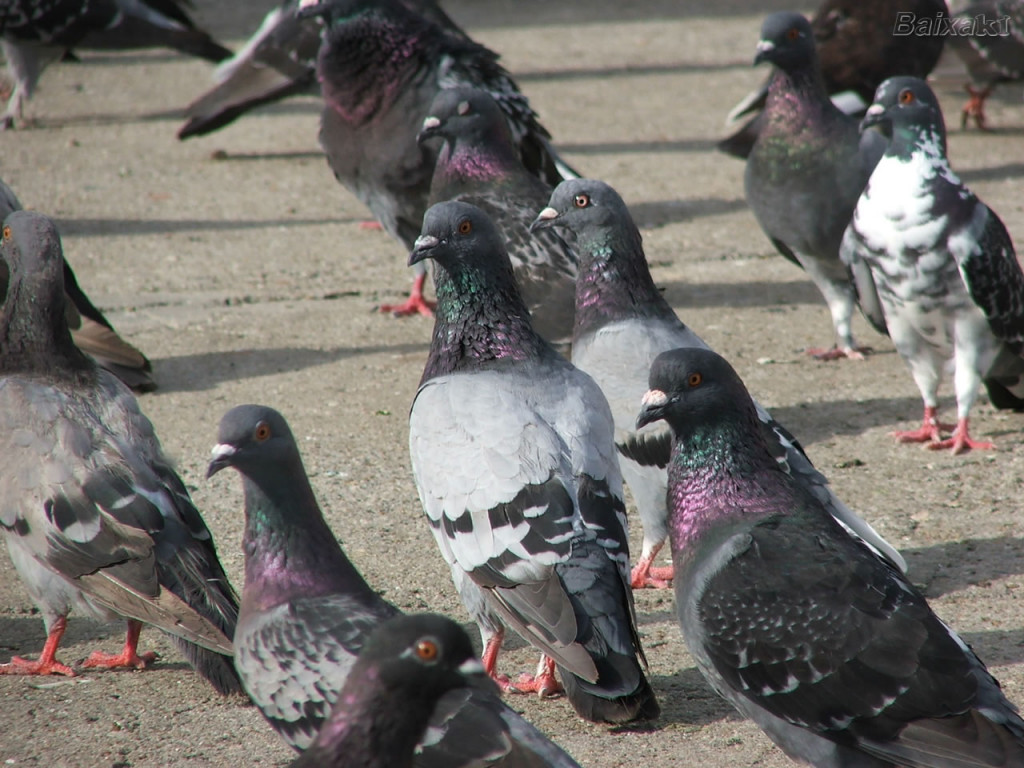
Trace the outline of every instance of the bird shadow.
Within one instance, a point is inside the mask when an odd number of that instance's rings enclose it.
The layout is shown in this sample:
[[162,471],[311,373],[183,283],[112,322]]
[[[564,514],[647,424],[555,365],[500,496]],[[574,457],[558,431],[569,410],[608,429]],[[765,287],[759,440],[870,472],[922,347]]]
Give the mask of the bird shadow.
[[[774,418],[794,434],[805,448],[819,441],[832,439],[839,435],[859,435],[872,428],[898,424],[917,418],[922,410],[920,397],[898,397],[894,398],[881,398],[845,399],[802,403],[792,406],[773,406],[769,409]],[[941,408],[947,408],[951,401],[939,403]]]
[[794,305],[824,305],[821,295],[810,280],[797,280],[788,282],[758,281],[735,283],[669,281],[659,282],[665,297],[674,307],[679,307],[683,313],[688,308],[777,306],[781,312]]
[[957,175],[966,183],[997,181],[1024,176],[1024,163],[1008,163],[999,166],[958,171]]
[[161,392],[200,391],[210,389],[223,382],[271,375],[325,365],[345,359],[382,353],[401,354],[421,353],[426,357],[428,345],[424,343],[408,343],[393,345],[374,345],[362,347],[340,347],[325,349],[298,347],[287,347],[209,352],[162,358],[152,361]]
[[661,707],[661,714],[656,724],[678,723],[688,725],[703,726],[726,719],[740,720],[740,716],[732,706],[713,691],[700,672],[694,667],[687,667],[672,675],[651,675],[649,679]]
[[[586,155],[590,154],[597,155],[609,154],[650,153],[707,152],[713,149],[717,142],[711,139],[681,139],[673,140],[649,141],[645,140],[631,141],[609,141],[589,143],[584,142],[578,143],[557,141],[556,145],[559,150],[568,153]],[[631,212],[634,206],[630,206]]]
[[551,70],[519,71],[514,75],[518,82],[535,82],[581,80],[597,78],[604,79],[623,77],[655,76],[665,74],[711,73],[741,68],[746,69],[751,67],[750,59],[725,62],[685,62],[605,67],[586,67]]
[[671,200],[638,202],[630,205],[630,212],[638,228],[645,229],[655,229],[669,224],[690,221],[702,217],[728,214],[747,208],[747,203],[741,199],[702,198],[694,200]]
[[992,538],[975,538],[949,542],[942,542],[931,546],[901,550],[908,563],[908,571],[914,583],[919,586],[928,598],[934,598],[959,591],[972,586],[986,586],[991,582],[1014,574],[1024,574],[1024,538],[1001,536]]
[[221,162],[241,162],[275,160],[291,161],[309,159],[326,159],[322,150],[294,150],[296,151],[272,152],[240,153],[227,151],[219,152],[215,159]]
[[56,223],[62,236],[89,237],[104,237],[132,235],[148,235],[178,233],[193,233],[201,231],[225,231],[270,229],[287,226],[316,226],[338,223],[352,223],[362,220],[357,218],[325,218],[321,219],[290,217],[288,218],[249,220],[231,219],[184,219],[180,220],[162,219],[69,218],[56,219]]

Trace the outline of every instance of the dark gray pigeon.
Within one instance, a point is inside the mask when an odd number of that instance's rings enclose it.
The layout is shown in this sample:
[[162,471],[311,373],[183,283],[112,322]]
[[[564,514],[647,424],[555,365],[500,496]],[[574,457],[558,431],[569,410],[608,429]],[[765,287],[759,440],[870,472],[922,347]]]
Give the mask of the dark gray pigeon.
[[676,605],[683,636],[699,669],[715,690],[765,731],[791,758],[821,768],[970,768],[1024,766],[1024,721],[965,642],[933,613],[922,594],[901,572],[845,531],[806,487],[780,468],[743,383],[725,360],[708,350],[686,349],[663,353],[654,362],[638,425],[664,419],[675,433],[669,473],[671,542],[676,570]]
[[0,117],[0,128],[12,128],[15,121],[24,122],[23,106],[31,97],[44,68],[72,48],[122,49],[168,47],[215,62],[231,56],[231,52],[195,26],[182,7],[180,0],[6,0],[0,7],[0,42],[14,85],[6,110]]
[[950,35],[950,45],[964,63],[972,82],[964,86],[970,96],[961,113],[961,127],[965,129],[972,118],[979,130],[988,130],[984,107],[985,101],[999,84],[1024,80],[1024,2],[1020,0],[982,0],[969,4],[953,17],[952,23],[955,33]]
[[[76,345],[133,389],[139,392],[146,392],[157,389],[150,362],[140,351],[120,337],[100,311],[92,303],[80,287],[66,258],[63,265],[63,275],[66,298],[65,317]],[[15,210],[21,210],[22,206],[10,188],[0,179],[0,222]],[[0,302],[6,294],[8,275],[5,263],[0,262]]]
[[431,105],[419,136],[420,143],[439,137],[443,140],[431,183],[429,204],[453,200],[470,203],[482,209],[497,226],[505,243],[522,296],[531,314],[534,329],[551,342],[568,341],[572,333],[577,259],[572,249],[562,237],[552,231],[530,232],[530,226],[538,210],[546,204],[553,189],[524,168],[513,143],[505,119],[497,105],[486,92],[472,87],[462,86],[441,91]]
[[[608,185],[596,180],[578,179],[561,182],[537,219],[534,227],[566,227],[575,234],[580,263],[580,276],[576,285],[576,321],[572,341],[572,363],[593,377],[608,399],[614,416],[621,471],[635,499],[643,528],[643,551],[632,572],[632,587],[664,587],[672,576],[672,569],[652,569],[653,562],[668,535],[666,498],[670,435],[665,425],[651,425],[639,431],[635,427],[635,408],[647,387],[647,373],[658,354],[674,348],[708,348],[705,342],[679,319],[653,282],[643,249],[641,235],[621,197]],[[902,568],[906,567],[899,553],[833,495],[825,478],[813,466],[795,439],[758,404],[758,416],[777,459],[815,494],[831,514]]]
[[[241,473],[245,497],[245,585],[235,641],[235,663],[250,696],[282,738],[297,751],[310,747],[329,715],[366,639],[378,626],[401,613],[372,590],[345,555],[321,514],[288,423],[277,411],[257,404],[234,407],[222,419],[207,476],[232,466]],[[414,764],[422,768],[452,768],[493,765],[508,768],[574,768],[576,763],[502,702],[494,686],[486,680],[473,683],[472,690],[447,693],[432,709],[429,726]],[[335,733],[329,724],[316,755],[331,750]]]
[[[842,259],[855,268],[868,267],[871,281],[865,287],[858,281],[862,307],[886,325],[898,351],[908,364],[924,400],[924,419],[920,430],[893,433],[902,442],[926,442],[931,449],[950,448],[956,454],[972,448],[993,448],[991,443],[972,441],[967,428],[970,411],[984,382],[994,406],[1024,411],[1024,277],[1008,232],[999,217],[964,186],[948,164],[944,122],[937,99],[925,82],[915,78],[892,78],[881,85],[863,123],[865,127],[880,124],[893,135],[889,147],[860,198],[842,245]],[[954,362],[958,417],[956,427],[940,424],[936,415],[937,391],[945,366]],[[941,440],[941,429],[955,429],[949,439]]]
[[[486,89],[503,111],[524,166],[551,184],[574,174],[551,148],[549,132],[541,126],[527,100],[492,51],[464,37],[457,36],[393,0],[313,0],[301,13],[323,15],[328,23],[318,58],[317,73],[325,103],[321,121],[320,141],[336,178],[370,208],[385,230],[411,251],[426,209],[438,149],[417,144],[416,137],[438,90],[462,84]],[[431,313],[431,306],[421,297],[426,274],[420,266],[408,302],[398,306],[381,306],[381,310],[398,314]]]
[[242,690],[229,658],[238,607],[236,598],[218,560],[211,535],[184,486],[164,456],[152,426],[128,388],[76,348],[66,325],[61,246],[54,223],[42,215],[23,211],[10,214],[3,225],[0,256],[9,269],[10,283],[0,315],[0,474],[0,528],[16,569],[45,620],[49,639],[37,662],[16,658],[0,668],[3,674],[74,674],[54,656],[72,608],[106,621],[118,617],[128,621],[127,639],[121,655],[93,654],[84,667],[145,667],[156,655],[136,652],[142,623],[167,631],[193,666],[223,694]]
[[748,159],[745,175],[746,199],[765,234],[780,253],[806,271],[824,297],[831,314],[838,345],[829,350],[812,349],[807,352],[823,359],[864,357],[854,342],[851,323],[857,299],[846,268],[839,259],[839,247],[860,193],[884,149],[885,140],[874,131],[859,135],[856,121],[836,108],[825,93],[809,22],[797,13],[781,12],[766,17],[754,62],[770,61],[774,66],[764,113],[764,123]]
[[[410,450],[412,467],[420,498],[441,552],[453,570],[460,569],[481,592],[489,610],[545,655],[537,679],[517,681],[515,688],[543,692],[555,689],[554,666],[558,665],[569,700],[581,716],[597,722],[625,722],[656,717],[660,709],[640,664],[645,663],[636,627],[629,578],[628,540],[611,411],[596,384],[562,357],[533,330],[497,228],[480,208],[461,202],[445,202],[429,208],[409,263],[434,259],[438,304],[429,357],[410,414]],[[486,626],[480,629],[489,646],[483,655],[492,675],[503,633],[488,638]]]

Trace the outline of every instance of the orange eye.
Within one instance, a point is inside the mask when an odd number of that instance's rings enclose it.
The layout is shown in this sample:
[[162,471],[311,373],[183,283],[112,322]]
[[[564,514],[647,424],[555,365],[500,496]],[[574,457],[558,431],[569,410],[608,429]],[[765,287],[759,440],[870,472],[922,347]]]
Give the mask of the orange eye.
[[271,437],[271,430],[269,426],[266,422],[261,421],[257,425],[254,432],[254,437],[258,442],[263,442]]
[[798,28],[794,27],[789,29],[786,35],[789,40],[793,41],[797,40],[800,36],[800,32]]
[[460,234],[465,235],[471,233],[473,228],[470,219],[463,219],[458,225],[457,229]]
[[573,202],[574,206],[578,208],[585,208],[590,205],[590,197],[586,194],[579,194],[573,197]]
[[904,89],[899,95],[898,99],[901,104],[910,104],[914,102],[916,98],[913,92],[909,89]]
[[439,654],[439,649],[436,643],[430,640],[420,640],[415,647],[416,656],[421,660],[429,662],[436,660]]
[[3,237],[6,241],[6,239],[10,239],[11,235],[11,229],[9,226],[5,226],[4,228],[3,226]]
[[687,380],[688,385],[692,388],[700,385],[703,379],[702,374],[698,372],[693,372],[695,373],[690,374]]

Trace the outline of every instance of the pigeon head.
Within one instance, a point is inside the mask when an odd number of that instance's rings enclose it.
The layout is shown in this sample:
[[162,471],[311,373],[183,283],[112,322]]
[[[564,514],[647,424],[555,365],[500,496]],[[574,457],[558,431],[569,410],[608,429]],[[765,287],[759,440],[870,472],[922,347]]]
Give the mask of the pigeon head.
[[328,23],[336,24],[369,12],[380,5],[390,7],[391,3],[378,0],[301,0],[296,13],[297,18],[302,19],[316,17],[323,17]]
[[222,417],[219,427],[217,444],[213,450],[207,473],[208,478],[226,467],[232,466],[248,476],[256,477],[272,467],[288,464],[298,456],[298,450],[289,426],[282,415],[274,409],[259,405],[240,405],[230,410]]
[[27,290],[33,304],[42,303],[52,308],[63,307],[63,262],[60,238],[55,225],[49,218],[40,214],[26,211],[15,211],[4,220],[0,248],[0,257],[10,275],[12,299],[17,302],[16,291]]
[[563,181],[553,191],[548,206],[540,212],[530,227],[531,231],[552,227],[566,227],[580,237],[589,229],[614,227],[624,220],[632,222],[628,209],[616,191],[604,182],[581,178]]
[[435,137],[440,137],[451,143],[459,139],[490,139],[500,136],[504,144],[513,145],[505,117],[492,97],[484,91],[466,86],[441,90],[432,102],[417,139],[421,143]]
[[927,132],[941,137],[943,147],[945,143],[945,128],[941,110],[935,94],[923,79],[902,76],[890,78],[881,83],[877,89],[873,101],[861,123],[861,130],[878,125],[884,133],[893,136],[902,132],[917,134]]
[[457,201],[448,201],[436,204],[427,210],[420,235],[415,242],[413,251],[409,259],[409,267],[431,258],[447,273],[453,276],[460,273],[498,270],[503,265],[511,278],[511,267],[498,229],[486,213],[474,205]]
[[813,34],[810,24],[806,18],[800,14],[792,12],[778,12],[767,16],[762,25],[761,36],[756,48],[755,65],[767,61],[786,71],[796,70],[805,67],[816,59],[816,52]]
[[714,422],[724,422],[737,417],[742,418],[751,417],[756,421],[756,412],[750,397],[737,373],[725,359],[713,351],[697,348],[682,348],[663,352],[653,362],[649,376],[649,389],[643,398],[641,411],[637,419],[637,429],[659,420],[666,421],[678,437],[694,430],[696,426]]

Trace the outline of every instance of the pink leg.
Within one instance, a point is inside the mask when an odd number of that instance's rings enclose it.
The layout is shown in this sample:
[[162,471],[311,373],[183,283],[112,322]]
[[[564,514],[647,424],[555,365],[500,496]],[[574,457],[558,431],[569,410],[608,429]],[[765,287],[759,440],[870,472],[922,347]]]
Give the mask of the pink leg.
[[426,272],[415,277],[408,299],[402,305],[380,305],[380,312],[390,312],[396,317],[412,315],[417,313],[425,316],[432,317],[435,303],[426,300],[423,296],[423,288],[426,278]]
[[125,643],[121,653],[112,655],[100,652],[95,652],[81,664],[83,668],[99,668],[103,669],[124,668],[143,669],[158,658],[156,653],[150,652],[140,655],[136,652],[142,625],[138,622],[129,620],[127,628]]
[[669,588],[674,577],[674,567],[668,567],[657,568],[651,565],[664,544],[662,543],[651,549],[646,555],[642,555],[631,571],[631,588],[636,589],[647,588],[664,589]]
[[75,676],[75,672],[69,667],[56,660],[56,652],[63,634],[66,629],[66,617],[60,617],[52,625],[43,649],[37,661],[27,660],[16,656],[7,664],[0,665],[0,674],[7,675],[44,675],[59,674],[69,676]]
[[951,437],[945,440],[929,443],[928,448],[934,450],[951,449],[952,454],[957,455],[972,450],[993,450],[996,446],[990,442],[980,442],[970,439],[968,428],[968,419],[964,418],[959,421]]
[[941,430],[950,430],[954,429],[953,425],[940,423],[937,418],[935,407],[925,406],[921,429],[909,431],[895,431],[889,434],[897,439],[900,443],[914,443],[937,442],[941,440]]
[[869,347],[843,348],[833,347],[828,349],[822,348],[807,348],[804,353],[822,361],[832,361],[842,359],[846,359],[863,361],[866,354],[870,354],[873,350]]
[[358,228],[364,230],[383,231],[383,228],[379,221],[375,220],[365,220],[358,223]]
[[969,119],[973,118],[976,126],[979,130],[986,131],[989,129],[986,123],[986,118],[984,108],[985,101],[992,92],[993,86],[989,86],[983,89],[976,89],[970,84],[966,84],[965,89],[969,95],[969,98],[962,110],[961,117],[961,128],[966,130]]
[[521,692],[536,692],[542,698],[555,696],[563,692],[563,688],[555,676],[555,664],[553,660],[542,654],[536,675],[522,674],[515,684],[515,690]]
[[504,633],[504,628],[488,640],[484,649],[482,656],[482,662],[486,673],[499,687],[504,693],[517,692],[517,690],[512,684],[508,676],[497,672],[497,661],[503,641]]

